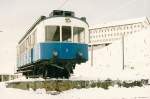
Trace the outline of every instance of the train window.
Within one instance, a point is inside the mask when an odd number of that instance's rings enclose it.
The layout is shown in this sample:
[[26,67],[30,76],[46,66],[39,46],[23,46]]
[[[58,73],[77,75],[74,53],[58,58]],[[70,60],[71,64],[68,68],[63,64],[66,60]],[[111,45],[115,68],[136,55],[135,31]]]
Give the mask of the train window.
[[71,27],[69,26],[62,26],[62,41],[71,41]]
[[45,34],[46,32],[45,36],[45,40],[48,41],[60,41],[60,27],[58,26],[46,26],[45,29]]
[[33,47],[35,45],[36,41],[36,30],[32,32],[31,35],[31,47]]
[[31,35],[29,35],[29,41],[28,39],[29,48],[30,50],[31,46]]
[[81,27],[74,27],[73,30],[73,38],[74,42],[79,42],[84,43],[85,41],[85,29]]

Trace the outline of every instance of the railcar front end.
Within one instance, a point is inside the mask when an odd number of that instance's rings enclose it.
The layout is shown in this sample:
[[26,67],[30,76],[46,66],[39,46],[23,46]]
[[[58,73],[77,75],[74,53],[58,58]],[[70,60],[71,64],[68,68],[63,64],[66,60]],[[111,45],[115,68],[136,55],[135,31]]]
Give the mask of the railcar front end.
[[22,72],[24,76],[31,77],[40,77],[40,76],[44,77],[57,78],[61,78],[66,77],[64,78],[69,78],[70,74],[73,73],[73,69],[74,69],[76,64],[84,63],[84,62],[88,61],[88,44],[87,44],[89,39],[88,30],[88,25],[84,17],[80,18],[78,18],[74,16],[74,12],[66,11],[54,10],[50,15],[49,17],[42,16],[27,32],[24,37],[20,40],[17,49],[17,60],[18,72]]

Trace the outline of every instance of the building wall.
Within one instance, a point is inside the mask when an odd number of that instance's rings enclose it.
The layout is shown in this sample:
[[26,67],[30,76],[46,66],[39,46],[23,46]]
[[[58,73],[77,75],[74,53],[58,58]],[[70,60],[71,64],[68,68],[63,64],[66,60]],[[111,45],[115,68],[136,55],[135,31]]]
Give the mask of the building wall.
[[121,22],[115,22],[111,24],[101,25],[94,27],[89,29],[90,38],[89,39],[89,43],[93,45],[100,44],[105,44],[112,43],[113,41],[121,39],[123,35],[125,36],[133,34],[137,32],[143,31],[142,30],[147,28],[147,25],[149,25],[147,18],[143,18],[139,20],[137,19],[136,21],[135,18],[132,22],[132,20],[128,21],[130,20],[123,21],[125,22],[119,21]]

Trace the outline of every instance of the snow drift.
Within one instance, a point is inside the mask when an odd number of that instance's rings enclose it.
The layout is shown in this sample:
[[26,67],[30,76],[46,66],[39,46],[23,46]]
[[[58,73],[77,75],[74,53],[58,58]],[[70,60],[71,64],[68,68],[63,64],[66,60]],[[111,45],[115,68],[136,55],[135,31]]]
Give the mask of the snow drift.
[[126,36],[125,35],[124,42],[124,51],[125,57],[124,55],[125,68],[123,71],[122,66],[123,68],[122,62],[123,58],[122,57],[122,40],[119,40],[114,42],[110,45],[103,48],[95,49],[93,53],[94,59],[93,57],[94,63],[94,64],[92,67],[90,64],[90,54],[91,52],[89,50],[89,60],[87,63],[79,65],[77,65],[75,70],[74,71],[74,75],[70,78],[73,79],[106,79],[110,78],[111,79],[130,80],[145,79],[149,79],[150,77],[150,37],[150,27],[146,28],[148,29],[143,29],[142,32],[138,32],[134,34]]

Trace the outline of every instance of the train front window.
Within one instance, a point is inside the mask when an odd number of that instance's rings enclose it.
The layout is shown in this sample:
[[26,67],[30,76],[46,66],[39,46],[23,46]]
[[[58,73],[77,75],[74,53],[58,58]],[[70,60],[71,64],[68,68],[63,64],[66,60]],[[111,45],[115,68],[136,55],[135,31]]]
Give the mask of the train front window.
[[62,41],[71,41],[71,26],[62,26]]
[[75,42],[84,43],[85,41],[85,29],[81,27],[73,27],[73,41]]
[[48,41],[60,41],[60,27],[58,26],[46,26],[45,29],[45,40]]

